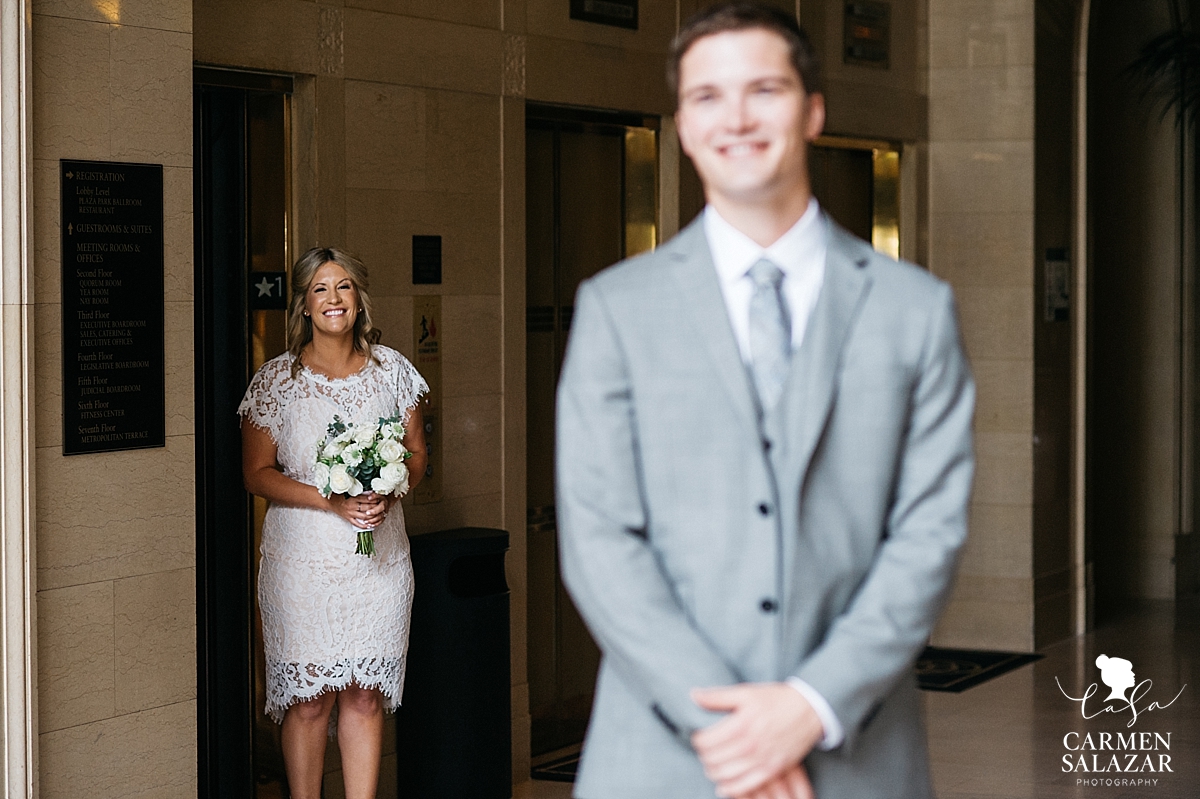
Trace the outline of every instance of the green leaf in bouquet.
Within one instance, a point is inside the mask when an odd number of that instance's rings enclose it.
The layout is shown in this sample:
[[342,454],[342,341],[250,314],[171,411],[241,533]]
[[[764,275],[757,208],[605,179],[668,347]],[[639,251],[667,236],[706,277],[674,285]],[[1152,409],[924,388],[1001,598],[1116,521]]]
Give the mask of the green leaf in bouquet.
[[334,437],[346,431],[347,427],[339,415],[335,415],[332,420],[327,429],[327,437]]

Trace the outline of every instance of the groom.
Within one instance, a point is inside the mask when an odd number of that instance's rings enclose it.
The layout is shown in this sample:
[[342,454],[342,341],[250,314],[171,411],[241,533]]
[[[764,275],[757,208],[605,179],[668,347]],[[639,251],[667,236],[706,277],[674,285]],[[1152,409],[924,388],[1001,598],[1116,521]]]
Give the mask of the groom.
[[806,150],[823,129],[824,107],[812,47],[792,18],[761,4],[741,2],[710,7],[686,22],[675,39],[669,73],[678,98],[676,121],[681,143],[704,183],[708,206],[696,221],[657,251],[606,270],[580,287],[558,398],[558,499],[561,560],[565,582],[604,654],[576,794],[585,799],[696,799],[716,795],[747,798],[912,799],[930,796],[925,738],[912,670],[946,596],[965,529],[973,463],[971,436],[974,388],[960,344],[951,291],[927,272],[882,256],[829,220],[811,197]]

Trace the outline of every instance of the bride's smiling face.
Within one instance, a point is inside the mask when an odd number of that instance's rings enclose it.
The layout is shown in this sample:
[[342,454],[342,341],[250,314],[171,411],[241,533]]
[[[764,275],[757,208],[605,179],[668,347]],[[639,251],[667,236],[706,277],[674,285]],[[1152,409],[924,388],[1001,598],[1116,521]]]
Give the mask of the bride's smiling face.
[[314,336],[318,332],[333,336],[352,335],[358,310],[359,297],[355,285],[346,270],[334,262],[326,262],[317,270],[307,290],[305,307],[314,327]]

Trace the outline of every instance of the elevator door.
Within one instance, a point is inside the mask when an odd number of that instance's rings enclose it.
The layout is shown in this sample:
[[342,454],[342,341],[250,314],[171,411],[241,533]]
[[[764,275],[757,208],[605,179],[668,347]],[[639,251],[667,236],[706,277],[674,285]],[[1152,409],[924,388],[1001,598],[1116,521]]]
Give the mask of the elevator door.
[[876,249],[894,258],[899,258],[899,151],[887,143],[821,136],[810,150],[809,161],[812,190],[824,210],[838,223],[855,235],[873,244]]
[[527,265],[527,363],[528,661],[533,755],[543,754],[581,741],[588,720],[599,659],[598,650],[563,587],[559,574],[554,505],[554,395],[571,321],[575,292],[582,281],[620,259],[654,248],[657,236],[657,121],[637,117],[530,106],[526,129]]
[[261,636],[254,600],[258,543],[266,503],[247,495],[242,485],[240,431],[236,410],[252,374],[263,362],[285,350],[285,303],[287,280],[288,121],[290,78],[197,68],[195,75],[195,282],[197,502],[198,677],[199,796],[269,799],[286,796],[277,726],[264,717],[264,677]]

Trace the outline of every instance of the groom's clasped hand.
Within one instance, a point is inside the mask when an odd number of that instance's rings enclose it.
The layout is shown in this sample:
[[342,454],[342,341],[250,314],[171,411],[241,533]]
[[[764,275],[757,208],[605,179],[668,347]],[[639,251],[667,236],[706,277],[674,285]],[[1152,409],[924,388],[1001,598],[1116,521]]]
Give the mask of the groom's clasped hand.
[[692,690],[691,695],[696,704],[707,710],[728,713],[723,719],[694,733],[691,740],[708,778],[714,782],[719,796],[737,799],[812,799],[814,793],[801,761],[821,739],[823,732],[821,722],[803,695],[785,683],[747,683],[738,685]]

